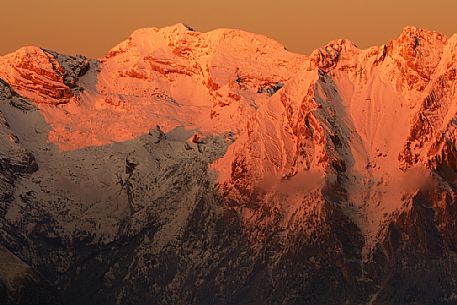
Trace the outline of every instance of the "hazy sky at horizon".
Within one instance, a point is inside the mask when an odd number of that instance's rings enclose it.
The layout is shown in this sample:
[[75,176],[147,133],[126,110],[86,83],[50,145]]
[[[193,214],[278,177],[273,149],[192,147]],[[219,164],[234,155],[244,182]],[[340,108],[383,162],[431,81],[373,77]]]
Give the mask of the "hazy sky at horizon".
[[387,0],[381,1],[357,0],[329,0],[325,1],[289,0],[276,1],[268,0],[233,0],[229,1],[207,0],[186,1],[182,0],[152,1],[148,0],[81,0],[77,1],[61,0],[2,0],[2,16],[0,20],[3,38],[0,47],[0,55],[6,54],[26,45],[34,45],[70,54],[82,54],[92,57],[99,57],[128,36],[133,30],[143,27],[161,27],[181,22],[188,24],[198,31],[204,32],[217,28],[237,28],[252,32],[263,34],[280,42],[292,51],[307,54],[331,40],[338,38],[349,38],[362,48],[381,44],[397,37],[406,25],[413,25],[437,31],[447,35],[457,32],[457,0]]

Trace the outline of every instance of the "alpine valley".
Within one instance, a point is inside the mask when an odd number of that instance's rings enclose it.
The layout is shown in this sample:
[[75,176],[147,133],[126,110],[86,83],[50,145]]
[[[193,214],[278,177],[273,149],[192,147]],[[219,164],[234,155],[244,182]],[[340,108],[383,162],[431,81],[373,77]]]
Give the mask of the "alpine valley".
[[202,34],[180,23],[172,27],[140,29],[99,59],[65,55],[36,47],[25,47],[0,58],[0,303],[7,305],[305,305],[310,304],[341,305],[457,305],[457,35],[447,37],[435,32],[408,26],[398,38],[384,45],[361,50],[349,40],[336,40],[306,56],[288,52],[282,45],[261,35],[223,28]]

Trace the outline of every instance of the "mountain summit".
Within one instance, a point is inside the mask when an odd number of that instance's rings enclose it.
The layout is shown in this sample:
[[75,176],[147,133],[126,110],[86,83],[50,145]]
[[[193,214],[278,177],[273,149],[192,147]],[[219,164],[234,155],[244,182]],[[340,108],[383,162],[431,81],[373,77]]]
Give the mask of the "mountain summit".
[[25,47],[0,58],[0,262],[0,302],[7,304],[367,304],[457,304],[457,275],[457,35],[450,37],[414,27],[405,28],[399,38],[384,45],[362,50],[346,39],[335,40],[307,56],[288,52],[282,45],[264,36],[228,28],[201,34],[182,24],[164,28],[139,29],[100,59],[66,55],[35,47]]

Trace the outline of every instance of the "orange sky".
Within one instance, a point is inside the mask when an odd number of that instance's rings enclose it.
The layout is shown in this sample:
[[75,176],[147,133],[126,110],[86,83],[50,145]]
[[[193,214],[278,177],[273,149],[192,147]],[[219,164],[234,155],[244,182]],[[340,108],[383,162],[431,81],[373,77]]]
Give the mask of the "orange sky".
[[404,26],[413,25],[438,31],[447,35],[457,32],[457,0],[382,0],[378,1],[362,0],[311,0],[233,0],[229,1],[215,0],[166,0],[162,1],[146,0],[83,0],[76,1],[58,0],[3,0],[1,4],[1,14],[0,21],[2,40],[0,47],[0,54],[5,54],[25,45],[35,45],[71,54],[78,53],[93,57],[102,56],[109,49],[124,39],[135,29],[142,27],[160,27],[181,22],[188,24],[200,32],[222,27],[237,28],[264,34],[282,43],[291,51],[308,54],[314,49],[335,38],[347,38],[353,40],[360,48],[383,43],[398,36]]

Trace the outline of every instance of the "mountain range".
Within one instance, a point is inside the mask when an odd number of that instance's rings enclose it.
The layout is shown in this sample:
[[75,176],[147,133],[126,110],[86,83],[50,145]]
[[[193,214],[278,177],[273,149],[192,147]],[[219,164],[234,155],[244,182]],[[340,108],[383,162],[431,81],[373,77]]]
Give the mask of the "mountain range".
[[11,304],[227,305],[281,304],[428,305],[457,304],[457,34],[451,37],[415,27],[406,27],[398,38],[380,46],[362,50],[349,40],[335,40],[307,56],[289,52],[280,44],[264,36],[231,29],[199,33],[182,23],[170,27],[139,29],[100,59],[66,55],[36,47],[25,47],[0,58],[0,304]]

